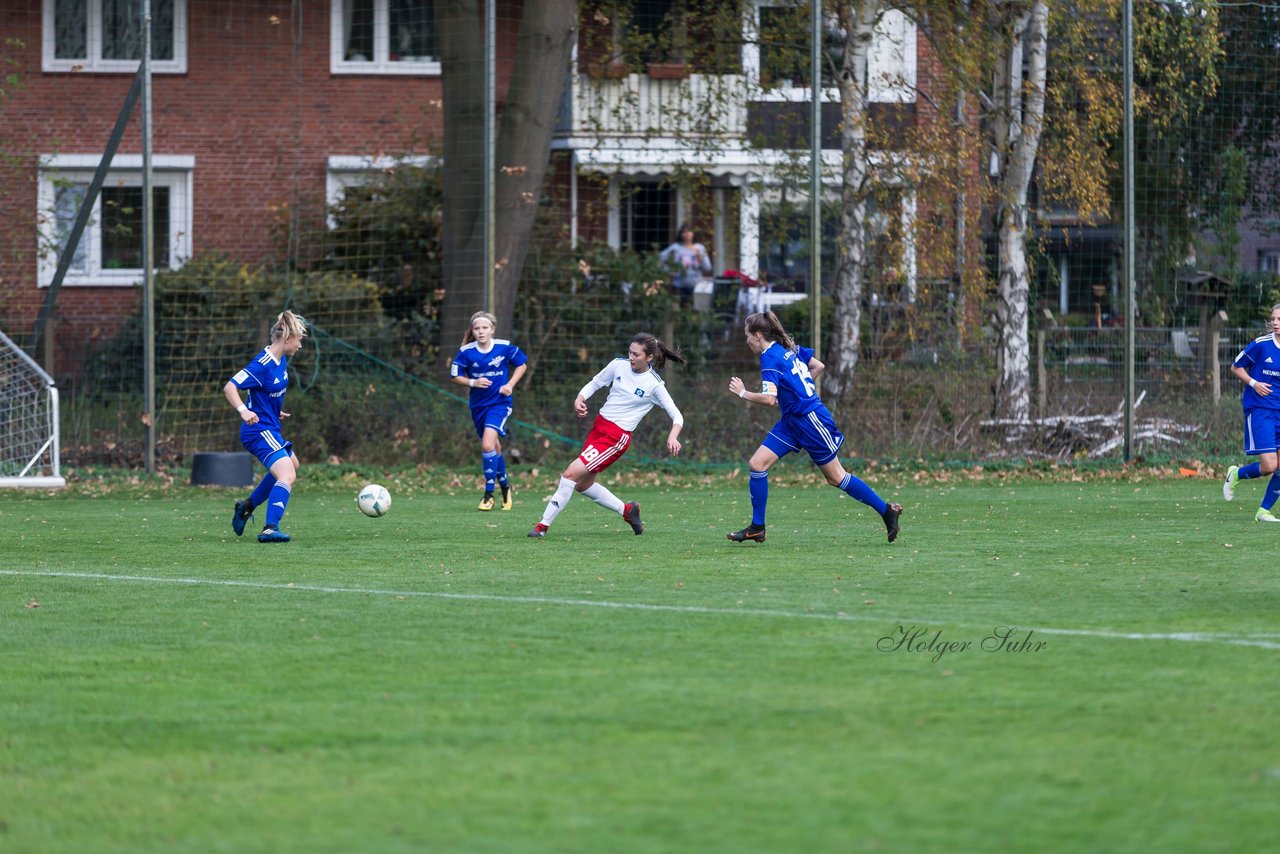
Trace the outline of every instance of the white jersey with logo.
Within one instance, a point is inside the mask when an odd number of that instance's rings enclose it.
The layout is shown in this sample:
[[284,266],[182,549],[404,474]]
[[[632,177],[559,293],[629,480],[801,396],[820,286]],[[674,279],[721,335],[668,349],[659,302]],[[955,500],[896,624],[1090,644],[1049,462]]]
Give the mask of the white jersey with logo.
[[609,394],[599,414],[628,432],[632,432],[654,404],[661,405],[675,424],[683,425],[683,416],[666,389],[663,380],[652,368],[642,373],[634,373],[627,358],[618,358],[613,361],[582,388],[578,395],[588,400],[595,391],[606,387],[610,388]]

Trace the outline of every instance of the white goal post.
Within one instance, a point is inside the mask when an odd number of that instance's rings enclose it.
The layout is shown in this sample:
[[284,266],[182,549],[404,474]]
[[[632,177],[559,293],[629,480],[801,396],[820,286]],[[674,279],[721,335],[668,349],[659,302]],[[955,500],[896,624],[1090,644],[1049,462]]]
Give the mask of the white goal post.
[[33,488],[62,488],[66,483],[60,472],[59,445],[59,408],[58,391],[52,378],[27,354],[0,331],[0,488],[24,487]]

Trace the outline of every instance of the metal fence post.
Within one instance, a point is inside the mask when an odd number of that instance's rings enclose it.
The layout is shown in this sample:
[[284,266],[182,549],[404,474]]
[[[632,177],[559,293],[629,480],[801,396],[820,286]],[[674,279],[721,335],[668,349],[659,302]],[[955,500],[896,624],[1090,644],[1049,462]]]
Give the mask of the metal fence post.
[[1036,331],[1036,360],[1037,382],[1037,417],[1043,420],[1045,412],[1047,396],[1045,364],[1044,360],[1045,346],[1045,331],[1041,329]]

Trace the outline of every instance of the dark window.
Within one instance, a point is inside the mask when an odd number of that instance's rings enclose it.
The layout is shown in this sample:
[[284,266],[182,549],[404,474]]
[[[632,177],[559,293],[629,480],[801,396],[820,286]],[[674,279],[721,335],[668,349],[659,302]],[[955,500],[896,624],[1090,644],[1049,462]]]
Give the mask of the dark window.
[[655,183],[636,183],[623,185],[620,198],[622,219],[621,240],[624,248],[630,248],[638,252],[660,251],[674,239],[675,192],[673,188]]

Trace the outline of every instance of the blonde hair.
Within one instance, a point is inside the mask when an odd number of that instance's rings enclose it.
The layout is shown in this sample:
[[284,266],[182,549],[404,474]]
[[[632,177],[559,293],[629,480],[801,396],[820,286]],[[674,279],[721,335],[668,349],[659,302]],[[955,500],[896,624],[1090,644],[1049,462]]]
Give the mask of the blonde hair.
[[271,329],[271,339],[273,343],[292,337],[297,338],[304,338],[307,334],[307,321],[300,315],[295,314],[289,310],[285,310],[277,318]]
[[467,328],[462,341],[463,346],[475,340],[474,334],[472,328],[476,320],[483,318],[489,321],[496,331],[497,325],[497,319],[492,313],[482,310],[474,313],[469,320]]

